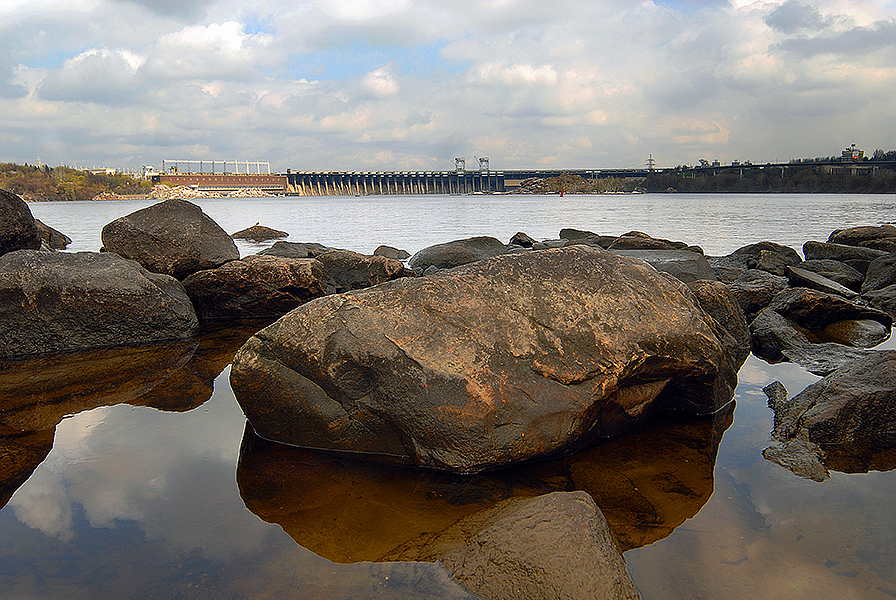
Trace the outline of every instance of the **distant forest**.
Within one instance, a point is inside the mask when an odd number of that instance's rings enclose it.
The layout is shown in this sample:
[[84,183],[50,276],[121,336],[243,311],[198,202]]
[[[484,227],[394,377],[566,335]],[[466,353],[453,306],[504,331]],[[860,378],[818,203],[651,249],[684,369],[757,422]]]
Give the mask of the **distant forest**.
[[91,173],[63,166],[58,167],[23,165],[11,163],[0,163],[0,187],[18,194],[27,201],[90,200],[102,192],[110,192],[116,194],[136,194],[147,193],[151,190],[149,182],[141,182],[128,175],[120,174],[112,175]]

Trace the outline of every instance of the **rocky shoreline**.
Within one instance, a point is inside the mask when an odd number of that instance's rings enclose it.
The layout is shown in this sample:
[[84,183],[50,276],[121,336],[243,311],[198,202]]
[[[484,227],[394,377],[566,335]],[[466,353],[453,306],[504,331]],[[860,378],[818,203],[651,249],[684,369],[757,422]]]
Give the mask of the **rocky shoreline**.
[[[896,351],[873,350],[890,335],[896,307],[896,227],[890,225],[834,230],[826,241],[806,241],[802,252],[765,240],[720,257],[707,256],[693,243],[660,239],[635,231],[617,237],[564,228],[556,239],[534,240],[521,231],[506,243],[491,237],[457,240],[422,249],[414,255],[384,245],[371,256],[315,244],[280,241],[258,255],[241,258],[230,236],[188,200],[169,199],[111,222],[102,229],[103,253],[62,253],[52,250],[50,232],[40,230],[23,200],[0,189],[0,355],[0,373],[28,357],[192,341],[204,324],[266,319],[234,356],[230,382],[255,434],[276,442],[455,473],[473,473],[574,454],[600,440],[643,426],[661,410],[710,416],[730,409],[738,370],[750,352],[767,362],[796,361],[825,378],[791,399],[780,384],[766,388],[776,424],[766,457],[806,477],[823,480],[830,471],[878,468],[896,445],[893,422],[896,417]],[[487,598],[518,597],[522,589],[536,590],[526,597],[547,597],[561,586],[566,597],[637,598],[597,502],[585,493],[558,492],[480,514],[430,551],[469,589]],[[589,550],[579,557],[591,566],[570,570],[540,553],[560,539]],[[551,533],[507,553],[534,514],[550,514]],[[499,555],[511,566],[506,572],[473,578],[465,570]],[[238,234],[255,239],[286,236],[257,224]],[[549,571],[531,580],[533,559]],[[587,540],[568,536],[587,530]]]

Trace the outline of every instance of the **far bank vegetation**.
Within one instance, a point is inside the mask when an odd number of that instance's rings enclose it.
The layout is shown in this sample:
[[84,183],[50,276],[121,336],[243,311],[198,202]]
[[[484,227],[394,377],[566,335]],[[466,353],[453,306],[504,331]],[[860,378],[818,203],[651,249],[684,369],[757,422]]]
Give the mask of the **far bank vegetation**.
[[47,166],[20,165],[13,163],[0,163],[0,187],[15,193],[27,201],[62,201],[91,200],[103,192],[119,195],[134,195],[147,194],[152,190],[149,182],[140,181],[127,174],[96,174],[64,166],[52,167]]

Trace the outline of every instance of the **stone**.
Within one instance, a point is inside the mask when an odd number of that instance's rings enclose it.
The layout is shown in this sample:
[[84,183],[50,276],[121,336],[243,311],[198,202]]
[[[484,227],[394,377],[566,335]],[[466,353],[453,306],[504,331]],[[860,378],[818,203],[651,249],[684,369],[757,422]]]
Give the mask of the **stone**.
[[509,247],[493,237],[481,236],[434,245],[423,249],[414,254],[408,261],[408,266],[418,272],[423,272],[430,266],[435,266],[441,269],[447,269],[504,254],[509,253]]
[[523,247],[527,248],[531,248],[538,242],[523,232],[518,232],[509,240],[509,244]]
[[0,187],[0,255],[17,250],[24,249],[36,250],[41,248],[41,239],[39,231],[28,205],[17,195]]
[[885,288],[896,283],[896,253],[891,253],[877,259],[870,263],[861,290],[865,293]]
[[317,256],[316,260],[321,264],[335,293],[366,288],[387,281],[404,277],[415,277],[416,273],[412,270],[406,268],[400,261],[380,256],[370,256],[345,250],[331,250]]
[[553,248],[561,248],[573,244],[591,245],[584,238],[577,240],[569,240],[565,239],[553,240],[546,240],[534,243],[532,247],[533,250],[543,250]]
[[584,246],[497,257],[418,279],[404,278],[364,290],[319,299],[299,307],[250,339],[234,359],[230,380],[239,403],[259,436],[283,443],[338,451],[372,453],[387,459],[456,472],[472,472],[573,452],[601,437],[616,435],[644,423],[654,409],[662,407],[711,415],[731,402],[738,368],[717,336],[719,325],[698,307],[684,284],[659,273],[645,263]]
[[196,271],[215,268],[231,260],[239,260],[239,252],[231,237],[196,205],[184,200],[170,199],[131,213],[104,226],[101,235],[105,250],[136,261],[150,271],[170,275],[182,280]]
[[457,529],[473,530],[463,546],[447,553],[441,563],[458,582],[481,597],[496,600],[544,600],[590,598],[599,599],[640,599],[640,595],[631,579],[601,511],[586,492],[555,492],[526,500],[509,500],[456,524]]
[[231,235],[232,239],[244,239],[256,242],[266,241],[286,237],[289,235],[287,232],[274,229],[256,223],[254,226],[241,230]]
[[773,438],[784,443],[802,439],[817,445],[825,454],[822,459],[828,466],[833,455],[840,455],[837,460],[842,461],[849,458],[864,462],[884,450],[896,448],[896,350],[873,352],[842,367],[804,390],[788,402],[777,402],[773,408],[775,412]]
[[65,250],[72,242],[71,238],[53,228],[48,226],[39,220],[35,218],[34,221],[39,230],[41,239],[46,246],[53,250]]
[[825,243],[810,240],[804,243],[803,252],[806,260],[832,259],[843,262],[864,274],[867,270],[870,263],[878,258],[887,254],[885,251],[841,244]]
[[794,266],[802,262],[802,258],[793,248],[768,241],[764,241],[740,248],[726,257],[731,265],[738,265],[745,270],[752,269],[759,269],[780,276],[784,276],[784,267],[789,266]]
[[892,316],[896,316],[896,284],[880,289],[867,292],[862,294],[861,300],[868,303],[871,306],[887,313]]
[[701,279],[716,280],[716,275],[702,254],[683,250],[659,250],[655,249],[633,250],[618,249],[611,247],[608,251],[624,256],[642,259],[659,271],[667,273],[686,283]]
[[271,247],[259,252],[258,255],[275,256],[286,258],[313,258],[334,249],[318,243],[310,242],[293,242],[277,241]]
[[227,263],[217,268],[200,271],[187,277],[183,283],[200,320],[251,318],[277,318],[304,303],[333,291],[327,289],[329,277],[320,262],[314,259],[296,259],[256,255]]
[[406,260],[411,257],[408,252],[402,249],[399,249],[384,245],[381,245],[376,248],[373,254],[375,256],[381,256],[392,259],[402,261]]
[[852,299],[858,296],[858,293],[824,276],[814,272],[797,267],[786,266],[785,269],[785,275],[789,278],[790,284],[794,287],[804,287],[814,289],[822,292],[826,294],[831,294],[841,296],[848,299]]
[[727,285],[749,321],[764,308],[768,306],[776,295],[788,287],[788,280],[782,276],[778,276],[758,269],[750,269],[745,271],[738,277]]
[[882,239],[870,240],[862,242],[858,245],[861,247],[869,248],[891,253],[896,252],[896,238],[884,238]]
[[727,285],[721,282],[703,279],[699,279],[688,283],[688,287],[696,298],[701,308],[706,312],[726,331],[732,336],[734,342],[725,345],[733,350],[732,360],[739,367],[745,362],[751,351],[751,337],[749,327],[744,314],[736,298]]
[[886,224],[881,226],[863,226],[844,229],[838,229],[832,232],[826,242],[830,243],[855,246],[861,246],[864,242],[889,238],[896,238],[896,226],[890,224]]
[[862,273],[846,264],[840,261],[829,259],[804,260],[797,267],[817,274],[832,280],[849,289],[855,291],[860,290],[865,277]]
[[585,238],[595,237],[599,235],[586,230],[580,230],[572,228],[564,228],[559,231],[559,236],[561,239],[574,240]]
[[14,359],[26,356],[190,338],[197,333],[198,321],[192,305],[181,283],[172,277],[149,272],[135,262],[111,253],[61,253],[21,250],[0,256],[0,359]]
[[892,324],[892,318],[887,314],[872,308],[860,306],[840,297],[807,288],[790,288],[779,293],[772,301],[768,307],[805,329],[819,331],[823,330],[831,324],[846,320],[857,320],[868,319],[877,321],[889,330]]
[[687,250],[688,244],[681,242],[674,242],[669,240],[654,238],[643,232],[633,231],[617,237],[606,249],[613,250]]

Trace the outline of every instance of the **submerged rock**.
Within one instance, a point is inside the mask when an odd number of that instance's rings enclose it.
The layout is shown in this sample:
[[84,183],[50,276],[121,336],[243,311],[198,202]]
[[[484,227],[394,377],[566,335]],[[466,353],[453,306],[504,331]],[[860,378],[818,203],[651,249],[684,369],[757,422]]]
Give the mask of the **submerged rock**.
[[351,452],[373,453],[427,467],[463,472],[479,471],[531,459],[572,452],[600,437],[616,435],[643,423],[657,406],[703,414],[713,413],[731,401],[738,367],[721,340],[728,334],[695,304],[687,288],[641,262],[584,246],[494,258],[420,279],[401,279],[369,289],[315,300],[296,309],[253,337],[236,355],[230,379],[237,398],[253,427],[264,438],[296,445]]
[[181,283],[172,277],[147,271],[135,262],[110,253],[61,253],[21,250],[0,256],[0,359],[14,359],[26,356],[93,348],[111,347],[190,338],[198,332],[198,321],[192,305]]
[[196,205],[184,200],[172,200],[159,203],[117,219],[103,227],[101,235],[105,250],[137,261],[149,271],[170,275],[182,279],[199,270],[215,268],[229,261],[239,259],[239,252],[231,237]]

